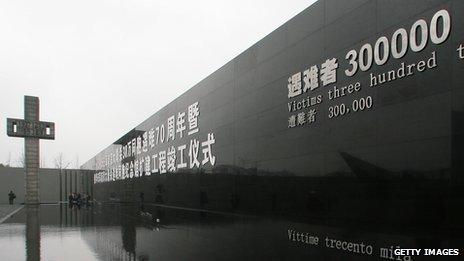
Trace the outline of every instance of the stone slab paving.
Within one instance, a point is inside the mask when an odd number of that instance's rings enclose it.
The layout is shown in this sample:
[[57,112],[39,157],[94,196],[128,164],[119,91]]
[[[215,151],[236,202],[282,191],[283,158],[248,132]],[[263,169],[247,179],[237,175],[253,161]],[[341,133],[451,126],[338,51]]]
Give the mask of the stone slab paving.
[[19,204],[12,205],[0,204],[0,224],[2,223],[11,216],[17,212],[25,206],[23,205],[17,205]]

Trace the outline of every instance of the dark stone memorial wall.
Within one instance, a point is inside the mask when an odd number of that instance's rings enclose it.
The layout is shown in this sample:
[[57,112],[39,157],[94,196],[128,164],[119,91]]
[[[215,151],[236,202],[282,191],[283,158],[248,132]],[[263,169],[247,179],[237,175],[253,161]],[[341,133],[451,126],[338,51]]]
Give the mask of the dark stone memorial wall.
[[[280,230],[267,240],[283,240],[287,253],[307,253],[319,247],[345,256],[390,258],[379,252],[380,247],[455,248],[463,243],[464,157],[464,1],[395,1],[367,0],[351,1],[321,0],[312,5],[180,96],[84,164],[83,168],[96,170],[93,190],[95,199],[100,201],[133,202],[142,203],[146,207],[165,206],[257,216],[281,220],[277,227],[260,223],[258,232]],[[354,253],[326,240],[327,236],[347,242],[362,241],[377,242],[372,253]],[[300,243],[303,233],[319,236],[320,244]],[[317,252],[322,259],[328,256]]]

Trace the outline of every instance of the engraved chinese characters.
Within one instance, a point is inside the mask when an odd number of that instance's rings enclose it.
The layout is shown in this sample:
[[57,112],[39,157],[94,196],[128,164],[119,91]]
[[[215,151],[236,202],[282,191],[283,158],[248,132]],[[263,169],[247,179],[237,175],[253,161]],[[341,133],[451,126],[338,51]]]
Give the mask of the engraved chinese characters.
[[[451,19],[450,12],[446,9],[435,11],[431,17],[416,19],[409,25],[390,32],[390,29],[384,32],[373,42],[361,42],[358,48],[352,49],[347,52],[344,59],[336,58],[327,59],[323,57],[320,66],[313,65],[301,72],[294,73],[287,79],[288,99],[288,109],[289,115],[287,124],[288,128],[292,128],[311,124],[319,117],[323,116],[327,119],[332,119],[375,108],[377,102],[373,93],[374,88],[367,88],[368,91],[362,92],[363,86],[378,87],[390,82],[412,76],[417,72],[421,73],[429,69],[435,69],[439,62],[437,51],[431,48],[444,43],[450,37],[451,31]],[[417,56],[425,50],[430,50],[430,54],[426,59]],[[339,75],[344,86],[337,86],[337,79]],[[414,62],[404,61],[414,59],[414,55],[421,58]],[[368,82],[363,77],[363,73],[369,73]],[[337,75],[337,70],[339,66],[344,71]],[[389,70],[377,72],[383,66]],[[324,101],[327,106],[317,106]],[[360,97],[364,93],[368,95]],[[399,63],[398,67],[394,63]],[[301,97],[306,93],[305,97]]]
[[[207,164],[214,166],[216,162],[216,157],[213,151],[213,146],[215,143],[215,136],[213,132],[208,133],[205,139],[200,140],[195,136],[199,131],[198,118],[200,114],[199,102],[195,102],[189,106],[186,111],[182,111],[170,116],[163,122],[159,126],[155,126],[139,135],[118,148],[114,152],[107,154],[105,159],[101,160],[99,168],[101,171],[96,174],[94,179],[94,183],[99,183],[138,177],[175,172],[179,170],[186,169],[200,168]],[[176,145],[172,144],[175,141],[183,143]]]
[[307,91],[316,89],[319,85],[318,78],[320,77],[323,86],[336,82],[336,70],[338,67],[337,58],[331,58],[333,59],[328,59],[323,63],[321,65],[320,76],[318,75],[319,71],[316,65],[314,65],[307,69],[303,72],[303,78],[304,86],[302,90],[301,75],[301,71],[295,74],[288,78],[288,86],[287,84],[288,92],[288,98],[292,98],[297,96]]
[[[319,70],[318,65],[313,65],[309,68],[303,71],[303,79],[301,78],[302,73],[298,72],[289,77],[287,86],[288,90],[288,98],[294,98],[304,93],[315,90],[319,87],[319,80],[321,81],[322,87],[336,82],[338,63],[336,58],[331,58],[322,63]],[[302,110],[316,105],[322,103],[322,95],[319,95],[313,96],[308,96],[300,100],[294,100],[288,103],[288,108],[289,112],[293,112],[300,111],[296,114],[289,115],[288,123],[288,128],[291,128],[315,122],[317,113],[316,109],[312,108],[306,111]],[[304,84],[302,86],[302,80]]]

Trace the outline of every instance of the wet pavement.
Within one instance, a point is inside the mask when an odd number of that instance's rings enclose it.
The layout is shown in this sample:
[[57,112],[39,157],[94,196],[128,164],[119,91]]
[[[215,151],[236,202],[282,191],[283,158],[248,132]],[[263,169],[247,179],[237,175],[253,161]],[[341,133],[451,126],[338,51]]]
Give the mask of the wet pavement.
[[[3,222],[0,226],[0,260],[101,260],[85,242],[82,238],[80,229],[72,226],[62,226],[56,221],[56,217],[50,220],[48,218],[55,215],[56,210],[63,207],[59,205],[23,206],[17,205],[8,209],[11,212],[20,209]],[[4,208],[5,213],[8,208]]]
[[13,215],[23,207],[23,205],[12,205],[0,204],[0,224],[11,216]]
[[[392,231],[366,229],[359,224],[339,226],[316,224],[312,222],[291,221],[283,218],[272,218],[164,207],[152,204],[138,205],[110,204],[80,207],[56,204],[52,205],[26,206],[0,225],[0,260],[194,260],[299,260],[303,259],[312,260],[437,260],[438,257],[396,257],[392,250],[397,247],[406,248],[426,247],[447,248],[457,248],[463,245],[462,231],[436,231],[430,234],[431,229]],[[344,250],[339,246],[350,245],[358,247]],[[447,260],[447,257],[440,257],[438,260]]]

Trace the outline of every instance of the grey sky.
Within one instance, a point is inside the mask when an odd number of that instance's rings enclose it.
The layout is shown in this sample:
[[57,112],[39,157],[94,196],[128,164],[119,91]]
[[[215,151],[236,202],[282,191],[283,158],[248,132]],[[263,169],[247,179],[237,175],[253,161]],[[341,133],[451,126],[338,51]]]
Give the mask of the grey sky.
[[61,151],[73,167],[83,163],[178,96],[298,13],[312,4],[314,0],[277,1],[273,0],[197,1],[146,1],[84,0],[78,1],[48,0],[40,1],[2,0],[0,4],[0,93],[0,162],[16,165],[23,148],[23,139],[6,137],[6,117],[23,117],[23,94],[39,96],[41,101],[41,120],[56,122],[57,135],[55,141],[41,141],[41,160],[44,166],[53,168],[53,160]]

